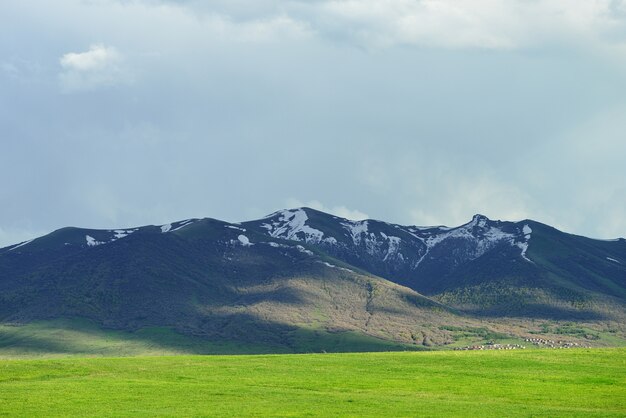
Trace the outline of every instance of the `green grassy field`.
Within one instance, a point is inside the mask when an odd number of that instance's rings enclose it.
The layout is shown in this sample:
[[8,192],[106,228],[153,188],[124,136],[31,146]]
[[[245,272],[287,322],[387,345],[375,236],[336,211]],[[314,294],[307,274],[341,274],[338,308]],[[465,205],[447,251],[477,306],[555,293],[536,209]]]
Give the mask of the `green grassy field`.
[[626,348],[612,349],[537,350],[518,351],[385,353],[285,355],[199,356],[113,358],[79,358],[32,360],[0,360],[0,416],[124,416],[128,415],[241,416],[591,416],[626,416]]

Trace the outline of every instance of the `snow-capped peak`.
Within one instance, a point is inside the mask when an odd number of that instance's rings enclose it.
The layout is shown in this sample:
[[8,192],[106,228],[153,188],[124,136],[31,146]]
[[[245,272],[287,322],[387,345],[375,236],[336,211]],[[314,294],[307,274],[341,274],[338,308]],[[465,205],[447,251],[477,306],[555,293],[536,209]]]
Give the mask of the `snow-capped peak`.
[[[485,215],[477,214],[466,224],[454,228],[440,227],[405,227],[371,220],[355,221],[333,217],[325,221],[337,224],[328,227],[339,235],[327,236],[321,231],[311,226],[309,218],[310,212],[305,208],[280,210],[265,218],[260,225],[271,237],[293,240],[322,245],[331,251],[354,251],[356,257],[371,256],[399,268],[399,264],[408,263],[415,269],[438,247],[446,241],[455,246],[462,246],[463,250],[459,256],[467,260],[473,260],[501,245],[508,245],[519,248],[521,256],[527,261],[526,252],[532,231],[529,225],[521,225],[515,229],[514,224],[491,220]],[[402,232],[414,238],[402,237]],[[398,233],[390,233],[392,227]]]
[[473,226],[471,227],[477,226],[483,228],[485,228],[490,220],[489,218],[485,216],[480,214],[477,214],[473,216],[471,221],[467,224],[465,225],[469,226]]
[[281,238],[298,241],[304,241],[308,243],[318,243],[322,240],[324,235],[322,231],[312,228],[306,224],[308,217],[304,209],[294,209],[290,210],[283,210],[275,213],[268,218],[269,223],[264,223],[260,226],[268,230],[269,235],[275,238]]

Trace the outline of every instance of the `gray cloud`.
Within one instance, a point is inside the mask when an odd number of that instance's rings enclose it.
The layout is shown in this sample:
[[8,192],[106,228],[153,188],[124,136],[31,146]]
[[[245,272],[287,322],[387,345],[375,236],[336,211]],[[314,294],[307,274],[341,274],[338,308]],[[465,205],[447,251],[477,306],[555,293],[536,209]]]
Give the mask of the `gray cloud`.
[[[243,2],[59,1],[52,7],[29,0],[0,5],[0,124],[3,128],[0,174],[5,180],[0,191],[0,246],[64,226],[123,227],[206,215],[236,221],[260,216],[297,201],[358,217],[364,215],[407,224],[459,224],[478,211],[494,218],[537,218],[573,232],[606,238],[626,235],[624,220],[626,171],[619,158],[624,154],[626,71],[621,50],[624,41],[622,3],[598,1],[566,7],[567,1],[503,2],[491,11],[492,2],[414,2],[390,1],[375,15],[370,2],[258,2],[248,9]],[[411,32],[426,18],[442,25]],[[418,19],[403,29],[399,19]]]
[[622,0],[602,0],[591,2],[574,2],[563,0],[542,0],[532,1],[516,0],[504,2],[496,0],[476,0],[461,2],[454,0],[385,0],[327,0],[307,1],[295,0],[246,2],[237,0],[204,2],[197,0],[144,0],[143,4],[158,5],[169,4],[209,16],[223,16],[234,22],[250,22],[267,20],[277,16],[289,16],[321,35],[348,40],[367,47],[386,47],[394,45],[415,45],[450,48],[507,49],[531,47],[547,43],[590,43],[607,42],[623,46],[626,27],[626,3]]

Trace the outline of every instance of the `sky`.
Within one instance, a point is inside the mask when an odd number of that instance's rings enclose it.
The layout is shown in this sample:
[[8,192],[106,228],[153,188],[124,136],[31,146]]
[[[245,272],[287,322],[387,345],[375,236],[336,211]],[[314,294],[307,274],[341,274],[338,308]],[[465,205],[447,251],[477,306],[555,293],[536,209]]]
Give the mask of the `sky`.
[[408,225],[461,225],[477,213],[501,220],[533,219],[572,233],[599,238],[626,237],[626,0],[531,0],[211,0],[19,0],[0,3],[0,246],[21,242],[62,227],[119,228],[205,217],[234,221],[256,219],[281,208],[308,206],[353,219],[371,218]]

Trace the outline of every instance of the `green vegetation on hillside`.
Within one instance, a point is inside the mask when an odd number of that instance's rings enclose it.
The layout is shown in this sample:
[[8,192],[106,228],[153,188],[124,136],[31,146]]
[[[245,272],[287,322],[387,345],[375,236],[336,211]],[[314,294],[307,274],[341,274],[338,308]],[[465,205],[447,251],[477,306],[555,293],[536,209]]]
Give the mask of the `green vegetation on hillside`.
[[335,354],[230,356],[199,356],[0,361],[0,415],[23,416],[153,416],[157,415],[180,416],[426,416],[626,416],[626,349],[577,349],[517,351]]
[[297,328],[286,335],[285,344],[247,343],[224,339],[210,339],[180,334],[169,328],[159,327],[144,328],[134,332],[102,329],[90,321],[77,319],[58,319],[47,321],[40,321],[20,326],[0,325],[0,358],[33,358],[101,356],[114,357],[195,354],[242,354],[343,352],[413,350],[417,347],[392,342],[353,332],[326,332],[320,329]]
[[[423,345],[422,336],[414,336],[417,341],[412,344],[403,344],[353,331],[340,331],[330,332],[321,327],[301,325],[285,332],[281,342],[272,343],[261,340],[255,342],[202,336],[185,335],[166,327],[149,327],[132,331],[105,329],[88,320],[64,318],[46,321],[38,321],[18,326],[0,324],[0,359],[18,359],[80,357],[109,357],[211,354],[263,354],[413,351],[447,349],[492,343],[507,344],[519,344],[531,349],[539,347],[525,342],[525,338],[507,333],[517,325],[513,324],[501,328],[504,332],[494,331],[487,327],[444,325],[432,332],[450,332],[450,342],[443,347]],[[576,342],[585,347],[624,347],[626,343],[617,330],[609,327],[594,329],[583,327],[573,322],[556,322],[526,323],[517,326],[531,329],[529,336],[546,339]]]
[[[455,229],[418,229],[376,221],[357,223],[306,208],[274,213],[271,217],[236,225],[208,218],[179,222],[165,227],[149,226],[123,231],[64,228],[21,246],[0,249],[0,356],[90,355],[113,356],[169,354],[240,354],[366,351],[448,348],[492,342],[518,344],[531,337],[596,347],[626,345],[626,240],[607,242],[569,235],[530,220],[517,223],[492,221],[478,215],[470,223]],[[70,322],[63,318],[83,319],[90,324]],[[308,238],[303,226],[318,231]]]

